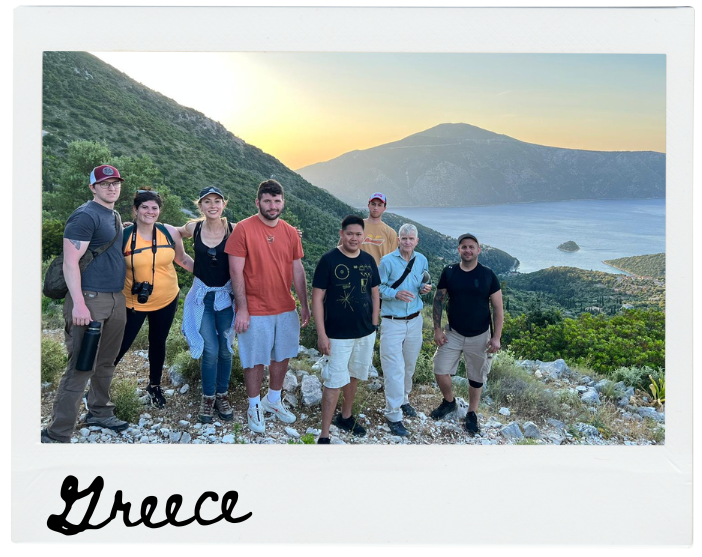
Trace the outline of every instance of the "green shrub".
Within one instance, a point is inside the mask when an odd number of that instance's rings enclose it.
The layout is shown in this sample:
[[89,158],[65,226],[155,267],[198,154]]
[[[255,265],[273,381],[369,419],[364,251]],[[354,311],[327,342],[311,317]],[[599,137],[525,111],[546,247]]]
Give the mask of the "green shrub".
[[65,369],[67,361],[67,354],[64,345],[60,343],[44,337],[41,342],[41,383],[49,382],[54,384],[58,379]]
[[136,423],[143,408],[136,391],[137,389],[137,380],[134,378],[122,378],[112,382],[110,391],[111,401],[115,404],[114,413],[119,419],[124,420],[130,423]]
[[622,381],[628,386],[632,386],[643,391],[647,391],[651,382],[651,378],[659,380],[665,376],[663,369],[659,368],[655,370],[648,366],[638,367],[633,365],[628,367],[620,367],[612,372],[609,376],[613,381],[617,382]]
[[63,314],[63,301],[61,300],[57,301],[42,295],[42,329],[50,329],[48,330],[64,328],[65,324]]
[[166,362],[168,365],[172,365],[176,357],[179,353],[188,351],[189,347],[185,338],[181,331],[182,321],[175,319],[172,325],[166,340]]
[[184,351],[176,354],[172,364],[190,385],[195,384],[200,381],[201,377],[200,360],[192,358],[189,351]]
[[230,390],[244,383],[244,369],[241,364],[238,351],[238,345],[235,341],[233,348],[234,352],[232,358],[232,366],[230,378]]
[[417,359],[413,381],[416,384],[432,384],[435,380],[435,376],[433,372],[433,364],[432,355],[430,354],[422,347],[422,348]]
[[527,371],[515,364],[514,357],[507,351],[499,355],[493,363],[486,386],[485,393],[489,395],[497,405],[509,407],[513,411],[526,418],[533,419],[542,419],[546,416],[559,418],[564,416],[564,410],[558,397],[548,391],[541,382],[529,375]]

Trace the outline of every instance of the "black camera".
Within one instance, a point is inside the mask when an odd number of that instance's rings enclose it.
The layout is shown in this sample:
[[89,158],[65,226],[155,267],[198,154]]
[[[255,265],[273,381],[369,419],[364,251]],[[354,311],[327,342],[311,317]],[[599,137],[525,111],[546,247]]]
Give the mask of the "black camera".
[[153,290],[153,285],[145,281],[146,282],[138,282],[132,285],[131,292],[133,295],[136,294],[138,303],[143,304],[147,303],[149,297]]

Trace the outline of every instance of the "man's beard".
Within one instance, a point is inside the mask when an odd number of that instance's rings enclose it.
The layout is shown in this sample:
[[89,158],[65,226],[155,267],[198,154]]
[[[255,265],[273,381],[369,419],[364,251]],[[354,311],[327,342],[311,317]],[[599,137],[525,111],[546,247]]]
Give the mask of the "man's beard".
[[259,210],[259,212],[263,218],[264,218],[271,221],[275,220],[279,217],[282,212],[282,211],[276,213],[275,216],[271,216],[262,210]]

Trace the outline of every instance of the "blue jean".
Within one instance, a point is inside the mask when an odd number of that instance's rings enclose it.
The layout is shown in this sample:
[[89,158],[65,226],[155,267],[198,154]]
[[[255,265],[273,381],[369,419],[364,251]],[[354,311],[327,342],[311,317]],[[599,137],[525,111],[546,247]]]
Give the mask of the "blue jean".
[[201,362],[202,388],[203,394],[207,396],[215,396],[215,385],[217,394],[227,392],[229,384],[232,365],[232,355],[228,347],[224,334],[231,326],[233,315],[233,308],[229,307],[219,311],[213,310],[214,298],[214,292],[208,292],[204,298],[204,311],[200,331],[204,341],[204,347]]

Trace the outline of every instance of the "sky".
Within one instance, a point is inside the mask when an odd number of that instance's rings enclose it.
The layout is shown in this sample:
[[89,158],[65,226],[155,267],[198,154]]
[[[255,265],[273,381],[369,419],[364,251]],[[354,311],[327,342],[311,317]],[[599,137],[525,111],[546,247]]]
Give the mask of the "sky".
[[232,133],[275,157],[294,170],[313,163],[329,160],[349,151],[360,150],[395,141],[442,123],[467,123],[530,143],[569,148],[612,151],[647,150],[665,152],[665,55],[625,54],[438,54],[416,53],[307,53],[93,52],[96,56],[150,88],[221,123]]

